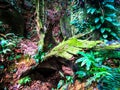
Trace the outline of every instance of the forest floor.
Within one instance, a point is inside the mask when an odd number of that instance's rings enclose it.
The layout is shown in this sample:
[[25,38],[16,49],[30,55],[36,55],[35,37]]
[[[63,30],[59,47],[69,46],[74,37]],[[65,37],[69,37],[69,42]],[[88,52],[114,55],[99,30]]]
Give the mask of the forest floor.
[[[60,80],[66,78],[61,77],[60,73],[58,72],[62,71],[66,75],[72,75],[74,72],[69,65],[67,66],[63,64],[56,61],[55,59],[59,60],[53,57],[54,58],[50,58],[49,60],[38,65],[38,64],[32,57],[33,56],[36,54],[38,48],[36,43],[31,41],[27,39],[23,39],[25,40],[21,40],[19,44],[17,45],[21,48],[15,49],[16,54],[17,53],[21,53],[22,55],[22,57],[14,62],[14,63],[9,66],[5,69],[5,73],[2,79],[1,78],[1,82],[4,82],[3,86],[9,89],[10,90],[52,90],[52,88],[56,88],[59,81]],[[87,90],[89,89],[84,89],[85,85],[85,83],[83,82],[80,83],[78,80],[75,80],[74,83],[68,86],[68,90]],[[20,79],[25,76],[29,76],[30,77],[30,81],[27,81],[29,82],[23,84],[19,84]],[[90,87],[89,90],[97,90],[97,88],[93,86],[94,87]],[[31,57],[27,56],[24,55],[30,55]],[[59,90],[63,90],[62,88]]]
[[[37,64],[33,58],[30,58],[24,55],[31,55],[31,56],[35,54],[37,51],[37,44],[34,44],[36,43],[29,40],[25,39],[27,40],[22,40],[19,44],[21,48],[17,49],[14,50],[18,53],[22,53],[23,54],[21,58],[19,60],[15,61],[15,63],[11,65],[6,68],[6,72],[3,78],[2,77],[2,81],[4,81],[6,87],[10,89],[8,90],[51,90],[51,88],[56,86],[56,85],[60,79],[59,77],[60,77],[57,71],[51,71],[47,70],[48,71],[44,72],[45,70],[41,71],[37,69],[38,70],[34,69],[36,70],[30,70],[33,68],[37,66]],[[31,82],[27,83],[23,85],[18,84],[19,79],[22,77],[27,76],[25,75],[29,75],[31,78]]]

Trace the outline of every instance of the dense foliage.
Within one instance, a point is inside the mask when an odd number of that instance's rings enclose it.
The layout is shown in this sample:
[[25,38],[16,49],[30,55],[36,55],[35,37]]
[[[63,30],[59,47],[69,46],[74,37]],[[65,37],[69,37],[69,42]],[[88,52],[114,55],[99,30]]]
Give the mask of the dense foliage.
[[[78,30],[76,33],[81,33],[82,31],[82,33],[87,31],[91,31],[93,32],[93,36],[89,38],[96,39],[107,40],[111,40],[115,39],[119,40],[119,35],[120,31],[119,26],[120,28],[120,22],[119,24],[118,18],[117,16],[119,11],[116,5],[115,6],[115,1],[113,0],[95,0],[97,1],[91,0],[85,0],[82,2],[82,0],[81,1],[81,2],[76,0],[74,2],[76,3],[71,7],[73,8],[72,11],[74,12],[73,15],[74,18],[73,19],[71,22],[71,24],[75,26]],[[82,7],[79,7],[79,3],[85,4],[82,10],[80,8]],[[83,19],[81,21],[81,14],[83,15]],[[78,15],[79,13],[79,17]]]
[[[0,75],[3,77],[0,77],[0,89],[7,89],[13,90],[14,88],[18,89],[24,89],[30,90],[36,86],[41,90],[72,90],[75,86],[74,90],[76,90],[76,81],[79,81],[78,87],[84,83],[84,87],[79,88],[80,90],[83,89],[89,90],[90,87],[96,88],[99,90],[120,90],[120,16],[119,18],[120,12],[120,1],[118,0],[64,0],[40,0],[1,0],[0,3]],[[47,85],[47,89],[41,86]],[[36,85],[39,84],[39,86]]]

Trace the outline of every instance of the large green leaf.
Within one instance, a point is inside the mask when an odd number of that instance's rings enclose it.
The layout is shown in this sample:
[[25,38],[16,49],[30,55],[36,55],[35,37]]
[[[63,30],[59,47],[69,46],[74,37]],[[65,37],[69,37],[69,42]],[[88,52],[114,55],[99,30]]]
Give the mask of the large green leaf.
[[106,14],[107,16],[112,17],[116,17],[117,16],[116,13],[111,13],[113,14]]
[[98,23],[100,19],[99,18],[95,18],[95,23]]
[[118,22],[112,22],[113,25],[119,27],[120,25],[120,23]]
[[[95,50],[109,50],[116,49],[120,47],[120,44],[116,44],[115,46],[115,44],[107,45],[101,41],[92,41],[84,40],[80,40],[76,38],[73,37],[71,38],[66,41],[61,42],[61,43],[53,48],[49,53],[45,55],[44,59],[45,59],[52,56],[56,56],[59,57],[57,56],[64,58],[68,60],[72,60],[70,59],[75,55],[77,55],[79,51],[81,51],[85,49],[88,50],[93,48]],[[88,58],[94,59],[94,57],[90,57]],[[81,60],[78,60],[78,62],[81,62]],[[83,56],[85,55],[80,54]],[[89,56],[88,54],[87,56]]]
[[109,9],[117,11],[116,10],[114,6],[110,4],[106,4],[105,7],[109,8]]
[[80,40],[76,38],[70,38],[69,40],[61,42],[60,44],[52,49],[50,53],[45,56],[46,57],[52,56],[53,55],[62,57],[68,59],[70,59],[74,56],[72,55],[77,55],[80,50],[81,52],[81,50],[86,48],[87,49],[93,48],[94,47],[98,44],[102,42],[100,41],[94,41]]
[[102,34],[103,33],[105,32],[105,28],[101,28],[100,30]]
[[104,19],[110,22],[112,22],[112,18],[111,17],[107,17]]
[[96,10],[96,8],[90,7],[92,8],[88,8],[87,11],[88,14],[94,14],[94,13]]

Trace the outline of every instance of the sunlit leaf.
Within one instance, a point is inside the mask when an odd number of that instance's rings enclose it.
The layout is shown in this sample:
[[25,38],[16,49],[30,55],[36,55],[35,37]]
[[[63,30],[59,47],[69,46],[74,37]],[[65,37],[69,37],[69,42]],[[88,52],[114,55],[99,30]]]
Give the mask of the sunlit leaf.
[[86,76],[86,73],[83,71],[77,71],[76,74],[77,74],[79,78],[84,78],[82,77]]
[[96,24],[96,29],[99,29],[101,26],[101,24],[97,25]]
[[110,4],[106,4],[105,7],[109,7],[108,8],[116,11],[116,10],[114,6]]
[[102,61],[104,58],[102,57],[98,58],[96,58],[95,61],[98,62]]
[[60,70],[59,72],[60,76],[64,77],[64,75]]
[[110,22],[112,22],[112,18],[111,17],[107,17],[104,19]]
[[88,8],[87,10],[87,14],[89,14],[91,10],[91,8]]
[[28,76],[26,76],[24,77],[19,80],[18,81],[18,82],[20,85],[25,84],[31,81],[31,78]]
[[100,19],[99,18],[95,18],[95,23],[98,23]]
[[120,23],[118,22],[112,22],[113,25],[119,27],[120,25]]
[[111,32],[111,29],[110,28],[106,28],[105,27],[106,31]]
[[3,52],[5,55],[6,53],[12,51],[9,49],[4,49]]
[[96,8],[91,8],[87,9],[87,11],[88,15],[90,12],[90,14],[94,14],[94,13],[96,10]]
[[76,63],[78,63],[84,61],[86,59],[83,57],[78,59],[77,58]]
[[103,33],[105,32],[105,28],[101,28],[100,30],[102,34]]
[[106,14],[107,16],[112,17],[116,17],[117,16],[116,13],[111,13],[113,14]]
[[57,85],[57,89],[60,89],[61,87],[64,83],[64,81],[62,80],[60,80]]
[[97,28],[95,26],[91,26],[91,28],[89,28],[93,31]]
[[87,60],[86,65],[86,70],[90,70],[91,62],[90,60]]
[[91,10],[91,14],[95,14],[94,13],[96,10],[96,8],[92,8]]
[[0,42],[2,47],[4,47],[7,43],[7,41],[5,40],[3,40]]
[[109,36],[107,34],[103,34],[103,38],[107,38]]
[[105,2],[114,2],[114,0],[105,0]]
[[112,32],[111,31],[111,35],[115,37],[115,38],[119,40],[120,39],[116,33]]

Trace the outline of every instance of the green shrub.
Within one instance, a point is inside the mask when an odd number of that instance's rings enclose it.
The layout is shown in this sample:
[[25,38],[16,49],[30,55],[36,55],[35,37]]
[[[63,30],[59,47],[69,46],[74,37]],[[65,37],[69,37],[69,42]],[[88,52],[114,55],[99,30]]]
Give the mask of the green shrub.
[[[73,13],[73,16],[76,17],[72,19],[71,24],[75,26],[77,29],[78,27],[78,33],[85,33],[87,31],[93,31],[93,35],[91,35],[93,39],[98,39],[96,38],[103,40],[110,40],[115,39],[119,40],[120,39],[119,34],[120,34],[119,31],[120,23],[117,19],[117,13],[120,11],[118,11],[116,6],[115,5],[115,1],[113,0],[85,0],[85,4],[86,4],[84,8],[83,12],[87,14],[83,14],[79,17],[79,14]],[[73,4],[73,8],[77,7],[80,8],[79,6],[75,4],[74,6]],[[81,17],[82,17],[82,20],[79,20],[80,17]],[[76,11],[81,12],[83,11],[79,11],[79,9]],[[75,0],[78,4],[79,2]],[[74,8],[73,11],[74,13]],[[83,16],[82,15],[85,15]]]
[[28,76],[24,77],[19,80],[18,81],[19,84],[22,85],[30,82],[31,80],[32,79]]

